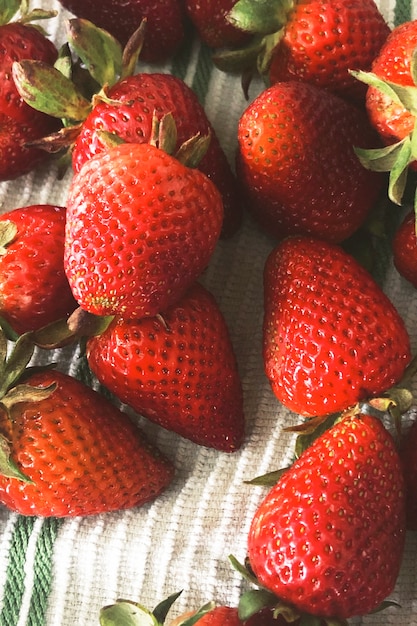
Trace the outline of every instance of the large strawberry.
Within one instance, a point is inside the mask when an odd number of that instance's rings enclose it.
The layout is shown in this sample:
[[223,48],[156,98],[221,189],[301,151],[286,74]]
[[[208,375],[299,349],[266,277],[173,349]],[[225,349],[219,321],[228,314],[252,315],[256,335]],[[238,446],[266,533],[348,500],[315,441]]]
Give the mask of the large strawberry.
[[392,242],[392,251],[394,264],[399,273],[417,289],[417,248],[416,225],[416,216],[414,211],[409,211],[403,219],[394,236]]
[[343,410],[358,402],[383,393],[399,382],[411,358],[409,337],[403,321],[394,306],[366,270],[352,257],[336,245],[305,237],[292,237],[282,242],[272,250],[265,264],[264,275],[265,302],[263,332],[263,353],[265,370],[275,394],[282,403],[292,410],[306,416],[324,415]]
[[[31,19],[44,16],[49,18],[49,12],[35,13],[23,13],[22,21],[11,21],[0,24],[0,83],[3,87],[0,91],[0,181],[11,180],[32,170],[46,159],[47,153],[39,148],[31,147],[29,143],[50,133],[58,128],[57,119],[33,109],[22,99],[17,90],[12,75],[12,69],[13,63],[24,59],[39,60],[52,66],[56,60],[58,55],[56,47],[40,30],[30,23]],[[10,19],[10,13],[5,10],[1,16],[6,20]]]
[[238,178],[247,194],[249,208],[268,233],[279,238],[294,234],[311,234],[330,241],[339,242],[349,237],[361,226],[376,201],[385,179],[382,174],[366,170],[359,162],[354,150],[355,145],[374,147],[379,144],[375,134],[364,113],[337,96],[306,83],[292,81],[276,84],[260,93],[246,108],[239,121],[237,167]]
[[127,44],[128,39],[139,26],[143,19],[147,20],[146,35],[142,52],[142,60],[152,63],[167,61],[177,52],[183,42],[185,34],[185,28],[184,11],[181,0],[132,0],[102,0],[98,3],[93,0],[59,0],[60,4],[77,16],[88,20],[109,32],[123,45]]
[[134,423],[123,413],[100,394],[68,375],[55,371],[47,370],[29,376],[2,397],[0,421],[2,467],[0,478],[0,502],[12,510],[27,515],[56,516],[72,516],[96,514],[138,506],[153,499],[167,487],[173,476],[173,466],[147,441]]
[[67,202],[67,213],[64,267],[75,298],[84,309],[96,315],[120,315],[134,319],[145,316],[154,316],[176,302],[207,266],[218,240],[223,218],[223,207],[220,194],[212,182],[199,170],[188,167],[159,147],[145,143],[125,143],[99,154],[87,161],[72,181]]
[[390,28],[373,0],[291,0],[285,3],[280,0],[270,0],[254,3],[250,0],[238,0],[228,16],[233,25],[256,36],[246,50],[232,52],[217,58],[218,65],[225,69],[241,64],[245,67],[255,55],[259,71],[268,79],[269,84],[282,81],[299,80],[311,83],[351,99],[363,101],[365,90],[362,85],[357,84],[349,73],[351,69],[369,70],[374,59],[390,32]]
[[232,8],[236,4],[237,0],[199,0],[199,3],[194,0],[185,0],[184,4],[186,12],[192,23],[196,29],[201,40],[208,46],[212,48],[222,48],[226,46],[230,46],[234,47],[242,44],[249,40],[250,36],[248,33],[234,26],[228,19],[228,15]]
[[224,318],[213,296],[197,282],[188,291],[184,297],[158,317],[127,320],[121,317],[115,318],[104,332],[89,339],[87,343],[87,358],[90,367],[101,383],[122,401],[150,420],[201,445],[229,452],[236,450],[241,446],[244,434],[244,423],[242,389],[233,348]]
[[66,209],[62,207],[44,204],[27,206],[15,209],[0,216],[0,316],[6,320],[18,334],[37,329],[69,315],[77,306],[66,277],[63,264],[65,231]]
[[405,509],[404,486],[401,463],[392,437],[377,417],[363,414],[345,418],[316,439],[283,475],[262,501],[253,518],[248,538],[248,557],[250,566],[261,585],[276,595],[278,599],[291,605],[301,613],[343,620],[356,615],[364,615],[376,609],[394,588],[401,564],[405,537]]

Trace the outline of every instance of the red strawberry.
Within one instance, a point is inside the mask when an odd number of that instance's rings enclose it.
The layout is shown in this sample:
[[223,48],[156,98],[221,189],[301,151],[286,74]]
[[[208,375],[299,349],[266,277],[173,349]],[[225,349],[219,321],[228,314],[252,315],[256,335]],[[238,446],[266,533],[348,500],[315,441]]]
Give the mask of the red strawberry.
[[35,27],[27,23],[11,22],[0,25],[0,83],[2,87],[0,94],[0,181],[11,180],[27,173],[47,159],[47,153],[40,149],[25,144],[38,139],[57,129],[58,124],[56,119],[33,109],[20,97],[13,80],[12,73],[13,63],[25,59],[40,60],[52,66],[58,55],[57,49],[52,42],[48,39]]
[[126,143],[113,148],[90,159],[73,179],[67,202],[67,219],[64,264],[66,273],[75,298],[85,310],[96,315],[120,315],[134,319],[159,314],[179,298],[202,272],[209,261],[219,237],[223,216],[223,209],[220,195],[213,183],[200,171],[186,167],[178,160],[153,145]]
[[213,296],[196,282],[179,302],[164,311],[162,316],[128,320],[117,317],[103,333],[89,339],[87,345],[87,357],[90,368],[104,386],[139,413],[167,429],[171,430],[199,444],[228,452],[234,451],[242,444],[244,433],[242,390],[233,348],[225,321]]
[[[258,68],[271,84],[284,81],[301,80],[332,91],[346,98],[363,101],[365,94],[364,86],[356,83],[348,70],[357,69],[369,70],[374,59],[391,30],[373,0],[295,0],[284,5],[280,0],[270,0],[255,4],[249,0],[239,0],[228,15],[232,24],[256,36],[255,41],[251,42],[246,54],[244,50],[240,53],[245,64],[256,52]],[[231,60],[236,65],[240,54],[229,55],[219,65],[226,69]]]
[[63,264],[66,208],[49,205],[33,205],[15,209],[0,216],[0,314],[13,328],[19,334],[40,328],[52,322],[68,316],[77,307],[66,277]]
[[212,48],[218,48],[241,45],[248,40],[250,36],[240,29],[235,27],[227,18],[229,13],[238,0],[199,0],[199,3],[194,0],[185,0],[185,9],[189,18],[196,29],[201,40],[207,45]]
[[122,45],[126,44],[129,38],[139,26],[143,19],[147,19],[146,35],[141,55],[143,61],[153,63],[167,61],[177,52],[184,40],[185,30],[184,12],[181,0],[132,0],[102,0],[98,3],[93,0],[59,0],[60,4],[78,17],[86,19],[112,34]]
[[[32,375],[16,388],[22,394],[16,397],[12,391],[9,400],[4,396],[1,419],[3,467],[0,479],[0,501],[10,509],[25,515],[58,516],[74,516],[95,514],[137,506],[155,498],[172,481],[173,471],[171,463],[163,457],[144,439],[142,434],[128,417],[97,392],[66,374],[50,370]],[[9,478],[4,471],[8,453],[12,472]]]
[[263,353],[265,371],[277,398],[288,408],[305,416],[318,416],[340,411],[369,398],[383,393],[400,380],[411,358],[409,337],[403,321],[390,301],[366,270],[353,258],[336,245],[305,237],[293,237],[284,241],[271,252],[266,262],[264,272],[264,291],[265,295]]
[[[239,619],[238,612],[238,608],[227,606],[221,605],[223,606],[217,606],[207,612],[194,623],[200,626],[242,626],[243,622]],[[183,625],[186,626],[187,622]]]
[[417,530],[417,422],[414,422],[404,436],[403,446],[401,452],[401,456],[403,464],[406,489],[406,514],[407,530]]
[[242,114],[238,128],[238,146],[237,167],[238,177],[247,194],[249,208],[266,231],[275,237],[282,238],[291,234],[310,234],[338,243],[353,234],[364,221],[377,199],[385,179],[382,174],[368,171],[360,164],[354,151],[354,145],[373,147],[377,144],[376,136],[364,113],[338,97],[307,83],[289,82],[274,85],[257,96]]
[[393,591],[399,571],[404,547],[405,531],[404,481],[399,457],[392,437],[377,418],[369,415],[361,415],[344,419],[315,440],[284,474],[263,500],[253,518],[248,539],[248,554],[250,565],[260,584],[300,611],[319,616],[343,619],[372,612]]
[[105,144],[99,133],[103,130],[116,135],[126,142],[148,142],[151,138],[153,118],[155,111],[159,119],[165,114],[172,113],[177,127],[177,148],[191,137],[199,133],[203,135],[210,133],[211,137],[209,148],[198,166],[216,185],[222,195],[225,215],[222,234],[226,236],[233,234],[239,227],[242,215],[242,202],[237,189],[237,184],[225,154],[203,108],[191,88],[182,80],[169,74],[151,73],[139,73],[116,83],[107,93],[111,101],[98,102],[82,125],[81,131],[74,145],[72,161],[74,170],[78,172],[87,159],[105,149]]
[[405,217],[396,232],[392,244],[394,264],[399,273],[415,287],[417,288],[417,250],[416,227],[416,216],[414,211],[410,211]]

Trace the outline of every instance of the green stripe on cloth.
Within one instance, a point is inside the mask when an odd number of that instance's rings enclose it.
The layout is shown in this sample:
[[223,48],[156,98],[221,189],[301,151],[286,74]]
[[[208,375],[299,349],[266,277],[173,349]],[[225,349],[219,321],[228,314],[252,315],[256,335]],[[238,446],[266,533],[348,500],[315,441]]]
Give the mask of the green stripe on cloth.
[[201,46],[198,58],[196,70],[192,84],[192,88],[197,95],[202,105],[204,105],[208,90],[211,76],[213,70],[212,51],[206,46],[201,44]]
[[394,10],[394,25],[397,26],[402,23],[406,22],[411,21],[412,17],[412,0],[397,0]]

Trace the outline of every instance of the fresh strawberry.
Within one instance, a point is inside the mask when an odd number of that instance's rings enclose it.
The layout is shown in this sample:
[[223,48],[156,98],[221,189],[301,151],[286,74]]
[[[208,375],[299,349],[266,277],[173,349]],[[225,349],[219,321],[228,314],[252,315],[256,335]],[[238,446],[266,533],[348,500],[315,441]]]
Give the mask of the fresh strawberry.
[[12,180],[32,170],[47,158],[47,152],[26,144],[49,134],[58,127],[57,119],[33,109],[22,99],[17,90],[12,77],[12,69],[13,63],[24,59],[39,60],[53,66],[58,54],[56,47],[42,32],[28,22],[22,23],[17,21],[0,24],[0,83],[2,87],[0,94],[0,181]]
[[414,211],[410,211],[405,217],[396,232],[392,241],[393,259],[394,264],[399,273],[415,287],[417,288],[417,250],[416,227],[416,216]]
[[411,426],[406,432],[403,439],[401,453],[401,458],[403,463],[406,492],[406,521],[408,530],[417,531],[417,422],[413,422]]
[[266,262],[264,270],[264,297],[263,354],[265,370],[275,395],[287,408],[306,416],[319,416],[341,411],[359,402],[383,393],[400,380],[411,358],[409,337],[403,321],[391,302],[366,270],[352,257],[336,245],[305,237],[292,237],[282,242],[273,249]]
[[372,612],[393,591],[401,565],[405,536],[405,508],[404,483],[399,455],[392,437],[377,417],[363,414],[341,420],[314,441],[282,476],[262,501],[253,518],[248,538],[248,556],[250,567],[261,585],[302,613],[325,617],[343,619]]
[[[227,606],[221,605],[223,606],[216,606],[212,609],[203,615],[194,623],[200,626],[242,626],[243,622],[239,619],[238,612],[238,608]],[[186,626],[186,621],[184,626]]]
[[184,11],[181,0],[132,0],[102,0],[98,3],[93,0],[59,0],[61,5],[78,17],[86,19],[109,32],[123,45],[127,44],[128,39],[139,26],[143,19],[147,19],[146,35],[141,55],[142,60],[151,63],[168,61],[178,50],[183,42],[185,34],[185,26]]
[[335,95],[325,92],[312,84],[294,82],[278,83],[265,90],[250,103],[240,118],[238,132],[237,174],[242,186],[246,191],[249,207],[256,218],[269,234],[279,238],[295,234],[309,234],[338,243],[349,237],[361,226],[377,199],[385,179],[382,174],[366,170],[359,162],[354,150],[355,145],[375,147],[378,140],[364,113]]
[[236,27],[227,19],[229,13],[238,0],[200,0],[197,2],[194,0],[185,0],[185,9],[201,40],[207,45],[212,48],[222,48],[228,46],[235,46],[240,45],[248,41],[250,35],[242,30]]
[[119,314],[132,319],[156,315],[178,300],[206,268],[219,238],[223,217],[223,208],[220,194],[212,182],[201,171],[188,167],[162,149],[151,144],[125,143],[99,154],[87,161],[72,181],[67,202],[67,213],[64,267],[75,298],[83,309],[98,316]]
[[382,139],[387,148],[376,150],[358,150],[358,155],[364,165],[371,169],[390,172],[390,183],[388,191],[391,200],[398,204],[402,203],[409,169],[417,171],[417,162],[413,145],[413,133],[416,122],[417,110],[415,99],[417,68],[417,19],[400,25],[393,30],[373,62],[371,72],[355,72],[355,76],[368,86],[366,98],[366,107],[370,121]]
[[233,348],[224,318],[213,296],[201,285],[197,283],[192,286],[181,300],[156,317],[130,320],[118,317],[100,334],[89,339],[87,343],[87,357],[89,366],[100,382],[123,402],[129,405],[137,412],[167,429],[171,430],[201,445],[229,452],[236,450],[241,446],[244,435],[244,425],[242,389]]
[[222,195],[224,207],[224,221],[222,235],[229,236],[239,228],[242,216],[242,201],[237,190],[237,183],[225,154],[201,104],[193,90],[182,80],[172,75],[157,73],[139,73],[116,83],[107,93],[109,101],[98,102],[84,122],[73,149],[72,157],[73,169],[77,172],[87,159],[105,149],[105,143],[99,133],[105,131],[116,135],[125,142],[148,142],[151,137],[154,111],[160,117],[171,112],[177,125],[177,147],[194,135],[210,133],[211,139],[208,151],[197,166],[215,183]]
[[173,476],[173,465],[147,442],[143,435],[129,418],[100,394],[68,375],[49,370],[32,374],[2,399],[1,427],[3,460],[0,481],[0,502],[10,509],[25,515],[56,516],[72,516],[96,514],[138,506],[156,497],[168,486]]
[[59,319],[67,317],[77,306],[66,277],[63,264],[66,210],[64,207],[48,205],[31,205],[12,210],[0,216],[0,316],[6,320],[18,334],[38,329]]
[[348,71],[354,69],[369,70],[374,59],[391,30],[373,0],[294,0],[284,3],[280,0],[269,0],[255,4],[250,0],[239,0],[229,14],[229,19],[233,25],[256,36],[255,41],[250,42],[248,49],[218,57],[216,62],[223,70],[240,63],[245,66],[255,54],[258,68],[271,85],[277,82],[299,80],[330,90],[346,98],[363,102],[366,89],[354,80]]

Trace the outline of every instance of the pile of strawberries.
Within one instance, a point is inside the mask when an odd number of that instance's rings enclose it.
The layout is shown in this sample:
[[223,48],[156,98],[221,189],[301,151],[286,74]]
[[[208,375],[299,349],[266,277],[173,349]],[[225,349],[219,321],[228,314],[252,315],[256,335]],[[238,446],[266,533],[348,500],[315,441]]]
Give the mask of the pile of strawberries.
[[[263,359],[265,374],[278,401],[301,416],[293,465],[258,480],[269,488],[251,523],[246,563],[232,562],[255,588],[243,595],[239,608],[208,606],[181,624],[342,624],[350,617],[377,610],[394,588],[402,559],[406,529],[417,529],[417,424],[402,445],[401,417],[414,403],[408,387],[415,368],[405,323],[364,264],[386,215],[415,195],[417,92],[417,21],[390,30],[373,0],[308,0],[284,4],[274,0],[256,5],[248,0],[212,2],[163,2],[165,21],[158,3],[123,3],[124,13],[116,10],[117,2],[60,2],[75,15],[67,24],[67,41],[59,50],[33,22],[54,17],[51,13],[9,0],[0,16],[0,181],[13,180],[52,160],[73,173],[65,206],[37,205],[17,208],[0,216],[0,295],[2,374],[0,381],[0,502],[25,515],[58,516],[88,515],[138,506],[157,497],[175,478],[175,468],[119,406],[125,403],[137,414],[197,444],[233,454],[245,443],[244,396],[228,326],[213,295],[199,282],[221,238],[233,239],[244,220],[253,219],[275,242],[264,267]],[[168,73],[137,72],[138,61],[159,62],[171,58],[192,32],[213,50],[213,60],[222,71],[240,71],[245,92],[256,72],[265,78],[265,88],[246,106],[238,122],[236,164],[229,163],[209,119],[190,86]],[[90,371],[113,399],[53,367],[30,367],[34,351],[64,348],[80,345]],[[417,287],[417,247],[415,231],[415,207],[395,233],[389,232],[395,266],[404,277]],[[139,605],[123,602],[103,610],[103,624],[118,623],[118,612],[152,615]],[[152,622],[162,623],[171,602],[153,612]],[[397,428],[398,442],[384,424],[389,417]]]

